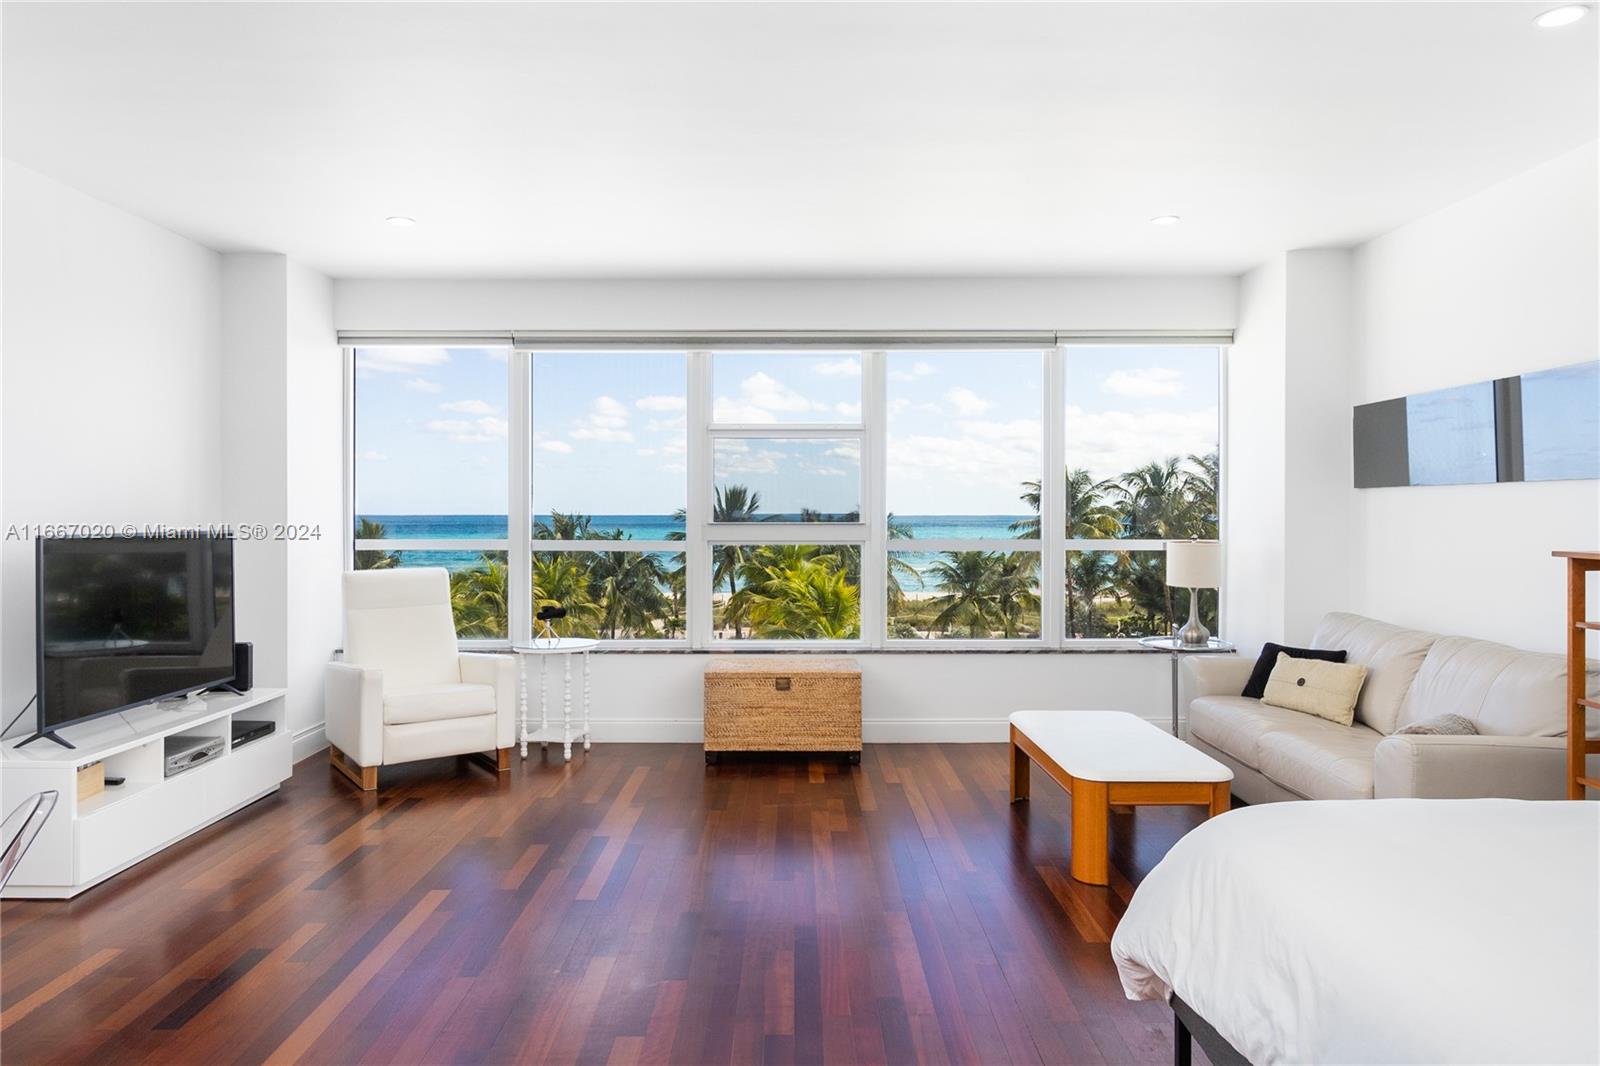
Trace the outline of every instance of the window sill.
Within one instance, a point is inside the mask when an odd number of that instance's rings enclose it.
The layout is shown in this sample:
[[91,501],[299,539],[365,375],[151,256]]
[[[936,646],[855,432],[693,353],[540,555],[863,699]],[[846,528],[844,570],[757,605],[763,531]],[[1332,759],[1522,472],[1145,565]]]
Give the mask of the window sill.
[[[592,653],[602,655],[752,655],[775,656],[793,655],[862,656],[953,654],[1050,655],[1129,654],[1164,656],[1171,654],[1165,649],[1145,647],[1131,638],[1112,640],[1085,640],[1055,648],[1033,643],[1018,646],[952,641],[941,642],[929,641],[927,646],[902,646],[871,648],[851,645],[833,647],[813,644],[799,647],[731,647],[691,648],[683,644],[671,646],[646,646],[638,644],[599,645]],[[509,652],[508,642],[480,642],[463,642],[460,646],[463,652]]]

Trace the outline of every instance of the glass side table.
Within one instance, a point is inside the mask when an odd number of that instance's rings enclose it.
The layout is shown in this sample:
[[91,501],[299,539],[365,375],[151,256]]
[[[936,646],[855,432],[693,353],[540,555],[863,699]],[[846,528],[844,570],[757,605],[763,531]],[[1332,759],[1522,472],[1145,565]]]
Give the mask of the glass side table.
[[1226,654],[1235,652],[1237,646],[1217,638],[1212,638],[1204,645],[1186,645],[1174,636],[1152,636],[1138,639],[1141,646],[1171,651],[1171,697],[1172,733],[1176,738],[1179,734],[1179,661],[1181,656],[1187,654]]
[[[519,724],[518,734],[521,758],[527,759],[529,741],[539,741],[543,747],[552,742],[562,742],[564,761],[571,761],[573,741],[581,739],[584,752],[591,750],[589,653],[599,645],[598,639],[564,638],[513,643],[512,650],[518,655],[519,675]],[[563,671],[563,716],[559,727],[549,721],[546,667],[551,656],[561,656]],[[538,657],[540,665],[539,690],[539,726],[537,730],[530,729],[526,660],[530,657]],[[576,654],[581,660],[582,683],[581,694],[581,722],[573,721],[573,695],[572,658]]]

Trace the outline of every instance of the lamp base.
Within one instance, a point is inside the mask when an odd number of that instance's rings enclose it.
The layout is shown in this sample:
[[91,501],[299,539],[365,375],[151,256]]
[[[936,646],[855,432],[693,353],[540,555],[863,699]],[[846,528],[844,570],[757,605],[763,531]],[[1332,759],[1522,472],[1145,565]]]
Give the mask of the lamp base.
[[1210,631],[1200,622],[1198,615],[1198,590],[1190,588],[1190,610],[1187,622],[1176,634],[1177,639],[1181,645],[1189,647],[1206,647],[1211,639]]

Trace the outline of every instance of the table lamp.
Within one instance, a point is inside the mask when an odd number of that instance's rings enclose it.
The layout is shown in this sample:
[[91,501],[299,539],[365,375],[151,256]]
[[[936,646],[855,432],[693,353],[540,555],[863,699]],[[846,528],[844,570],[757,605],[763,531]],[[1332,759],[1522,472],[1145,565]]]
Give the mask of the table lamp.
[[1185,646],[1200,647],[1207,645],[1211,635],[1199,620],[1197,590],[1201,588],[1220,588],[1221,543],[1213,540],[1166,541],[1166,583],[1169,588],[1187,588],[1190,592],[1190,607],[1188,621],[1177,634],[1178,641]]

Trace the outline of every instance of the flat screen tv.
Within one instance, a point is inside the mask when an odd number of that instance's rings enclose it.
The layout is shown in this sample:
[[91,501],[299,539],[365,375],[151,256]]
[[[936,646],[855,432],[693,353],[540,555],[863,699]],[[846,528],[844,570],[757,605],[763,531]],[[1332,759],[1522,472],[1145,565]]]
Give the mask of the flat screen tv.
[[39,539],[36,556],[38,729],[24,744],[43,737],[73,747],[55,733],[57,729],[152,702],[217,686],[233,680],[235,627],[232,537],[209,535],[191,536]]

